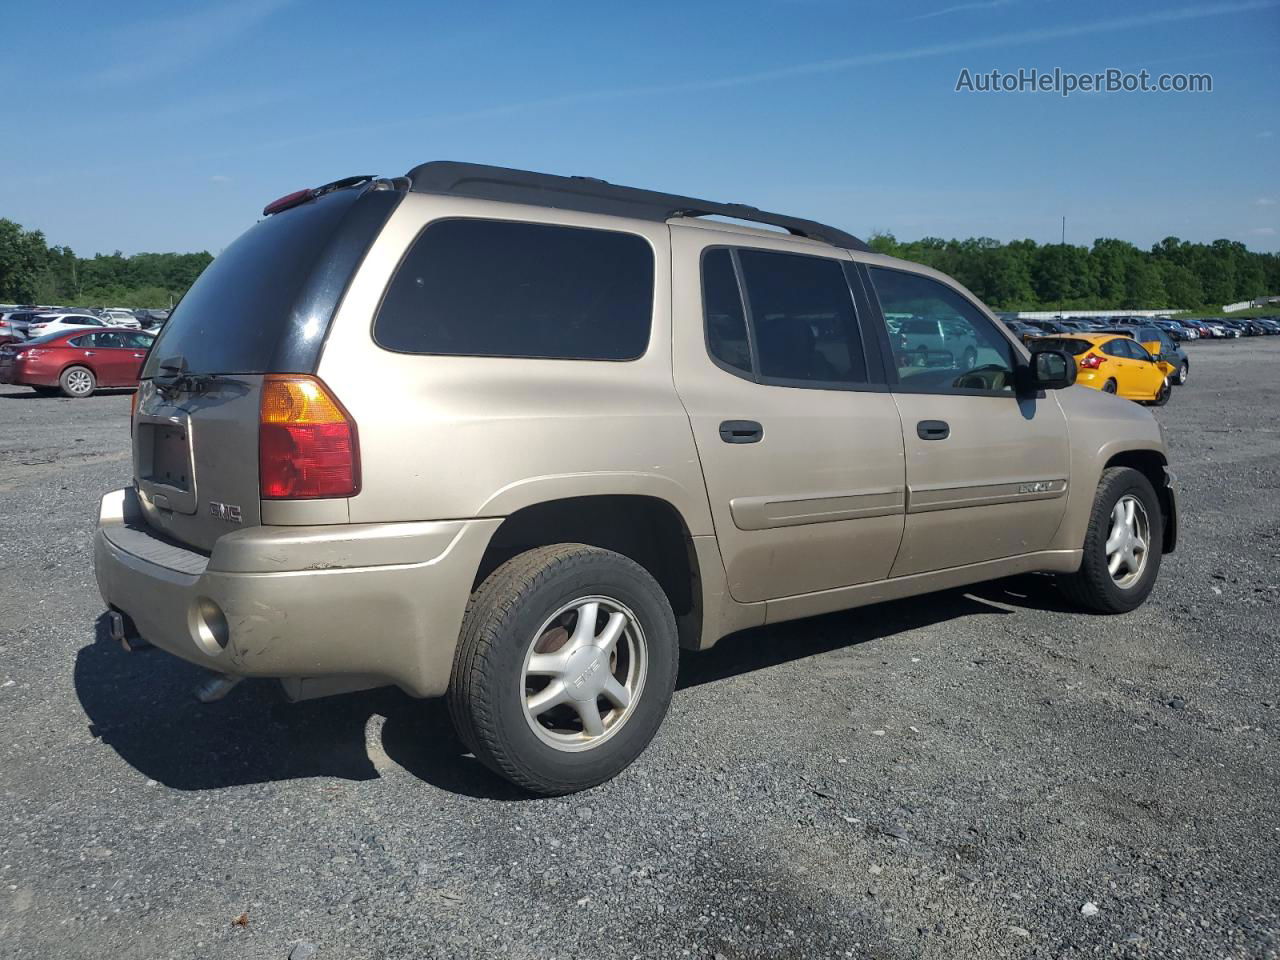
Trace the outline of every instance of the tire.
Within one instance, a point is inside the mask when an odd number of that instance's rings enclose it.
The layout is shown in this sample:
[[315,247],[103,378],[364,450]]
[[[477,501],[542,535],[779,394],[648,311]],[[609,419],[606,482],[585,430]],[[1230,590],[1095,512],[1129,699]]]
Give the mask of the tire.
[[1189,380],[1189,361],[1185,360],[1180,365],[1175,383],[1180,386],[1185,386]]
[[[561,544],[528,550],[501,565],[472,593],[463,622],[448,694],[449,711],[460,738],[480,761],[500,776],[532,793],[551,796],[584,790],[612,778],[634,761],[650,742],[666,714],[674,690],[678,661],[678,641],[674,615],[664,591],[644,568],[623,555],[583,544]],[[599,658],[600,646],[582,640],[604,640],[620,612],[624,625],[611,657]],[[595,603],[606,627],[584,630],[582,608]],[[558,704],[539,713],[532,702],[559,684]],[[563,674],[534,670],[535,658],[548,663],[564,661]],[[630,695],[626,708],[603,687],[611,681]],[[596,710],[597,733],[588,730],[587,703]],[[575,687],[587,697],[573,697]]]
[[1113,379],[1108,379],[1104,384],[1102,390],[1106,393],[1113,394],[1113,395],[1117,393],[1117,382]]
[[[1078,572],[1058,579],[1062,592],[1073,602],[1082,607],[1109,614],[1125,613],[1137,608],[1145,601],[1155,584],[1162,556],[1163,519],[1156,493],[1147,477],[1137,470],[1126,467],[1113,467],[1104,470],[1098,484],[1092,511],[1084,539],[1082,564]],[[1114,576],[1109,566],[1108,539],[1114,531],[1117,505],[1132,500],[1142,511],[1135,510],[1135,519],[1140,516],[1145,520],[1144,547],[1137,572],[1124,565]]]
[[1150,405],[1159,407],[1167,404],[1170,398],[1172,391],[1171,383],[1167,377]]
[[977,353],[974,347],[969,347],[964,350],[962,361],[964,370],[971,370],[977,365]]
[[922,367],[928,367],[928,362],[929,352],[927,347],[922,345],[917,350],[917,354],[916,365]]
[[60,391],[64,396],[74,399],[86,398],[93,395],[96,388],[96,379],[90,369],[80,366],[72,366],[63,371],[59,379]]

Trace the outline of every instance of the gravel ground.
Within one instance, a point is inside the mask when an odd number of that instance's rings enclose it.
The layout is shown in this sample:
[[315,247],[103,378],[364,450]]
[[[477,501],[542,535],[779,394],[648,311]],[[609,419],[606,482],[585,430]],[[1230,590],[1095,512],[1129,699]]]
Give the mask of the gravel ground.
[[648,752],[617,780],[579,797],[540,801],[518,796],[461,753],[441,706],[383,691],[288,706],[268,683],[244,683],[222,703],[202,707],[191,697],[198,671],[155,650],[126,655],[106,639],[88,546],[98,495],[129,480],[127,393],[69,402],[0,387],[0,957],[506,958],[745,957],[1280,957],[1280,806],[1278,802],[1280,487],[1280,339],[1192,345],[1193,380],[1161,411],[1182,483],[1183,538],[1148,605],[1128,617],[1100,618],[1066,610],[1041,578],[1027,578],[753,631],[685,660],[670,717]]

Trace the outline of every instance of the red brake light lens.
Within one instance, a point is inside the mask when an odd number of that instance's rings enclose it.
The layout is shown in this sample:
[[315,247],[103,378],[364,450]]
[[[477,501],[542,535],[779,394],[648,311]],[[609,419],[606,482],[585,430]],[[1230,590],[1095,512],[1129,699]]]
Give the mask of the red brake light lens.
[[1100,355],[1094,354],[1089,354],[1080,361],[1080,367],[1087,369],[1097,369],[1101,367],[1103,359]]
[[312,499],[351,497],[360,490],[358,441],[355,422],[318,378],[298,375],[268,375],[264,380],[260,411],[259,442],[260,496],[264,499]]
[[306,188],[283,196],[265,206],[263,210],[263,216],[269,216],[301,204],[311,199],[314,193],[313,188]]

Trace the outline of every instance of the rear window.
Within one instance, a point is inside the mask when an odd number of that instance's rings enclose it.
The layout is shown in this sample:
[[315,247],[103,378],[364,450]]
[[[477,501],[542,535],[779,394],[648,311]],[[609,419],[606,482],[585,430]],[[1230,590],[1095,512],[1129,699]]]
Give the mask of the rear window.
[[1033,350],[1053,350],[1062,351],[1074,356],[1080,355],[1089,350],[1092,345],[1089,341],[1071,338],[1037,338],[1032,342]]
[[190,373],[251,374],[271,372],[311,373],[334,309],[350,277],[392,207],[395,195],[388,191],[363,193],[357,189],[339,190],[258,222],[218,255],[182,298],[164,327],[142,373],[143,379],[156,375],[160,363],[181,356]]
[[430,224],[414,243],[397,270],[374,322],[374,338],[383,348],[404,353],[423,354],[622,361],[639,358],[648,346],[653,302],[654,258],[650,244],[640,236],[619,232],[523,222],[455,219]]

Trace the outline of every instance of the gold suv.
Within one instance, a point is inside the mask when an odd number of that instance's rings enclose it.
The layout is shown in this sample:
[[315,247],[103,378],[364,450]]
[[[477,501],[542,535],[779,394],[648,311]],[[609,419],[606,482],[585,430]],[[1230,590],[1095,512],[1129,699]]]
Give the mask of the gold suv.
[[570,178],[455,163],[427,163],[394,180],[356,177],[282,197],[205,271],[177,308],[147,358],[132,420],[134,483],[103,497],[95,543],[96,574],[118,640],[147,641],[218,674],[204,692],[213,697],[242,677],[279,677],[295,699],[393,683],[415,697],[447,696],[460,735],[483,763],[529,790],[551,794],[586,788],[617,774],[646,747],[669,707],[680,647],[700,650],[741,629],[1036,570],[1058,575],[1067,594],[1089,608],[1117,614],[1142,604],[1176,538],[1176,503],[1160,427],[1145,409],[1073,384],[1076,363],[1060,351],[1028,353],[973,295],[942,273],[870,252],[860,240],[831,227],[760,210]]

